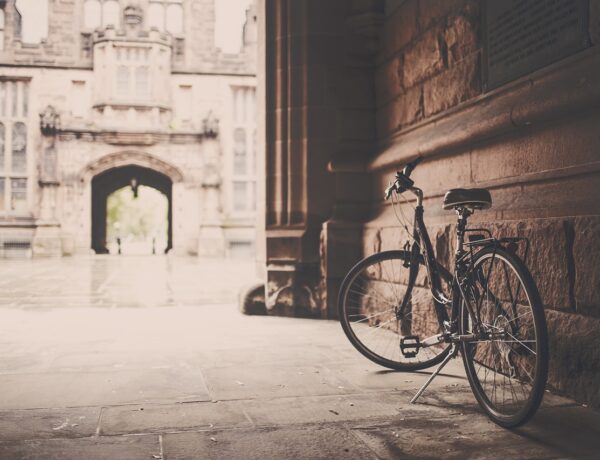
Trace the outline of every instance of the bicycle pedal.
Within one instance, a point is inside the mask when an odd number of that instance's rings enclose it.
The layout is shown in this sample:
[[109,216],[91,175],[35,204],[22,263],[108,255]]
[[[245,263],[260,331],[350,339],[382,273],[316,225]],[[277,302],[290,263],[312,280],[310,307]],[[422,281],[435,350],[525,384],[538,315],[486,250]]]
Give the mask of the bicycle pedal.
[[415,357],[418,353],[421,347],[420,340],[418,336],[406,336],[401,338],[400,345],[400,349],[403,356],[407,358],[411,358]]

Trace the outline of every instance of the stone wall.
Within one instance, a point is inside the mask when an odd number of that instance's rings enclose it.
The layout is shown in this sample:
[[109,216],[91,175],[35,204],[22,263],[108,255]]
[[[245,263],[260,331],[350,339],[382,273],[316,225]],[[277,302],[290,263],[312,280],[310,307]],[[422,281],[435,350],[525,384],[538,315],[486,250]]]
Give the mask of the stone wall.
[[[595,258],[600,252],[600,205],[597,199],[600,181],[597,147],[600,140],[597,109],[600,94],[594,83],[600,75],[600,61],[597,47],[593,46],[562,61],[552,64],[490,92],[483,92],[481,65],[482,40],[480,2],[464,0],[450,1],[421,1],[387,2],[375,70],[377,113],[377,149],[369,164],[373,177],[372,200],[374,217],[366,223],[363,241],[364,253],[397,247],[406,240],[389,206],[380,199],[381,191],[402,164],[418,155],[426,159],[413,174],[416,184],[424,189],[426,217],[437,250],[446,266],[451,266],[455,215],[441,210],[442,193],[452,187],[484,187],[490,189],[494,204],[490,210],[476,213],[471,222],[490,228],[496,236],[516,235],[529,237],[532,249],[527,262],[537,282],[546,309],[551,341],[550,386],[582,401],[600,405],[600,393],[597,385],[600,366],[600,282]],[[591,1],[589,31],[592,45],[596,45],[599,16],[597,2]]]
[[[92,68],[92,30],[86,30],[83,23],[83,0],[48,0],[48,36],[42,43],[36,44],[23,43],[16,32],[16,22],[15,0],[5,0],[3,8],[5,12],[5,40],[4,49],[0,50],[0,63],[34,66]],[[253,75],[256,71],[255,66],[254,47],[248,47],[235,54],[224,54],[216,47],[214,39],[215,25],[215,13],[214,0],[194,0],[184,2],[184,32],[178,37],[172,37],[172,46],[183,56],[173,58],[173,71],[181,73],[220,73],[246,75]],[[145,13],[150,0],[140,0],[135,2]],[[120,0],[120,15],[131,2],[127,0]]]
[[[550,328],[552,356],[550,386],[580,400],[600,405],[598,385],[600,321],[600,285],[595,265],[600,229],[600,203],[597,198],[600,182],[597,148],[599,144],[600,66],[599,49],[600,8],[597,0],[590,0],[587,48],[487,92],[482,74],[482,1],[467,0],[372,0],[356,2],[334,1],[323,2],[281,0],[262,3],[265,74],[259,89],[264,95],[266,168],[265,232],[266,312],[270,314],[300,314],[336,318],[338,288],[345,274],[360,257],[381,250],[401,247],[407,241],[382,193],[398,168],[419,155],[424,159],[412,176],[425,193],[425,216],[437,253],[445,266],[452,268],[454,213],[441,210],[442,195],[452,187],[482,187],[490,189],[494,204],[490,210],[476,213],[470,222],[488,226],[497,235],[523,235],[532,241],[528,262],[541,290]],[[329,177],[318,168],[327,161]],[[316,260],[321,264],[318,276],[313,272]],[[277,293],[282,294],[279,309]]]

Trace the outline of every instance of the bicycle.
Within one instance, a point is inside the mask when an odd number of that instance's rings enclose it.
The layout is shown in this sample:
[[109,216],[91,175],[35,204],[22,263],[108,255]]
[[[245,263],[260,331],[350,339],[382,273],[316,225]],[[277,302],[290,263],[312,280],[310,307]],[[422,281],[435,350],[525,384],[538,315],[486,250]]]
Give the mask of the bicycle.
[[489,230],[480,228],[467,228],[468,219],[475,211],[489,208],[492,204],[490,192],[484,189],[452,189],[445,194],[443,205],[444,210],[455,210],[458,216],[453,274],[437,262],[424,220],[423,193],[409,177],[421,159],[417,158],[396,174],[395,180],[385,191],[385,200],[391,199],[396,212],[396,204],[393,199],[408,191],[416,196],[412,235],[405,222],[404,227],[410,238],[401,250],[384,251],[368,256],[356,264],[347,274],[341,286],[338,301],[339,318],[345,334],[356,349],[373,362],[398,371],[416,371],[440,364],[410,402],[415,402],[449,361],[461,354],[469,383],[476,399],[489,418],[500,426],[511,428],[521,425],[532,417],[542,402],[548,371],[548,347],[547,330],[543,307],[538,290],[528,269],[517,253],[524,246],[523,260],[527,259],[529,241],[525,238],[494,238]]

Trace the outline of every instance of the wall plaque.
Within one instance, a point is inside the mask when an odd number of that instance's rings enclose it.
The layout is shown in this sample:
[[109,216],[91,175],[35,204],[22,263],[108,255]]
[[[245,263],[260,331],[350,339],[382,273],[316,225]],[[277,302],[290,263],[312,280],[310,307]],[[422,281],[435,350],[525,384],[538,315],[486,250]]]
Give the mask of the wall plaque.
[[484,5],[483,18],[483,80],[487,91],[570,55],[589,46],[588,25],[588,14],[589,0],[487,0]]

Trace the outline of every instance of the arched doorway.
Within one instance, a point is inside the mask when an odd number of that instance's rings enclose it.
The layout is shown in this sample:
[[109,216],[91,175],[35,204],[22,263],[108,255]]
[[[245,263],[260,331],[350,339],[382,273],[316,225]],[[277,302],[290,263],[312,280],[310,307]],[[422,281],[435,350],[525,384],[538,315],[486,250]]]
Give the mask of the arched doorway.
[[105,170],[94,177],[91,182],[92,200],[92,218],[91,233],[92,249],[98,254],[108,254],[107,241],[107,200],[109,195],[118,190],[128,186],[136,187],[143,186],[151,187],[162,193],[168,200],[168,218],[167,244],[165,252],[169,251],[173,246],[172,227],[172,192],[173,184],[171,179],[166,175],[152,169],[137,165],[126,165]]

